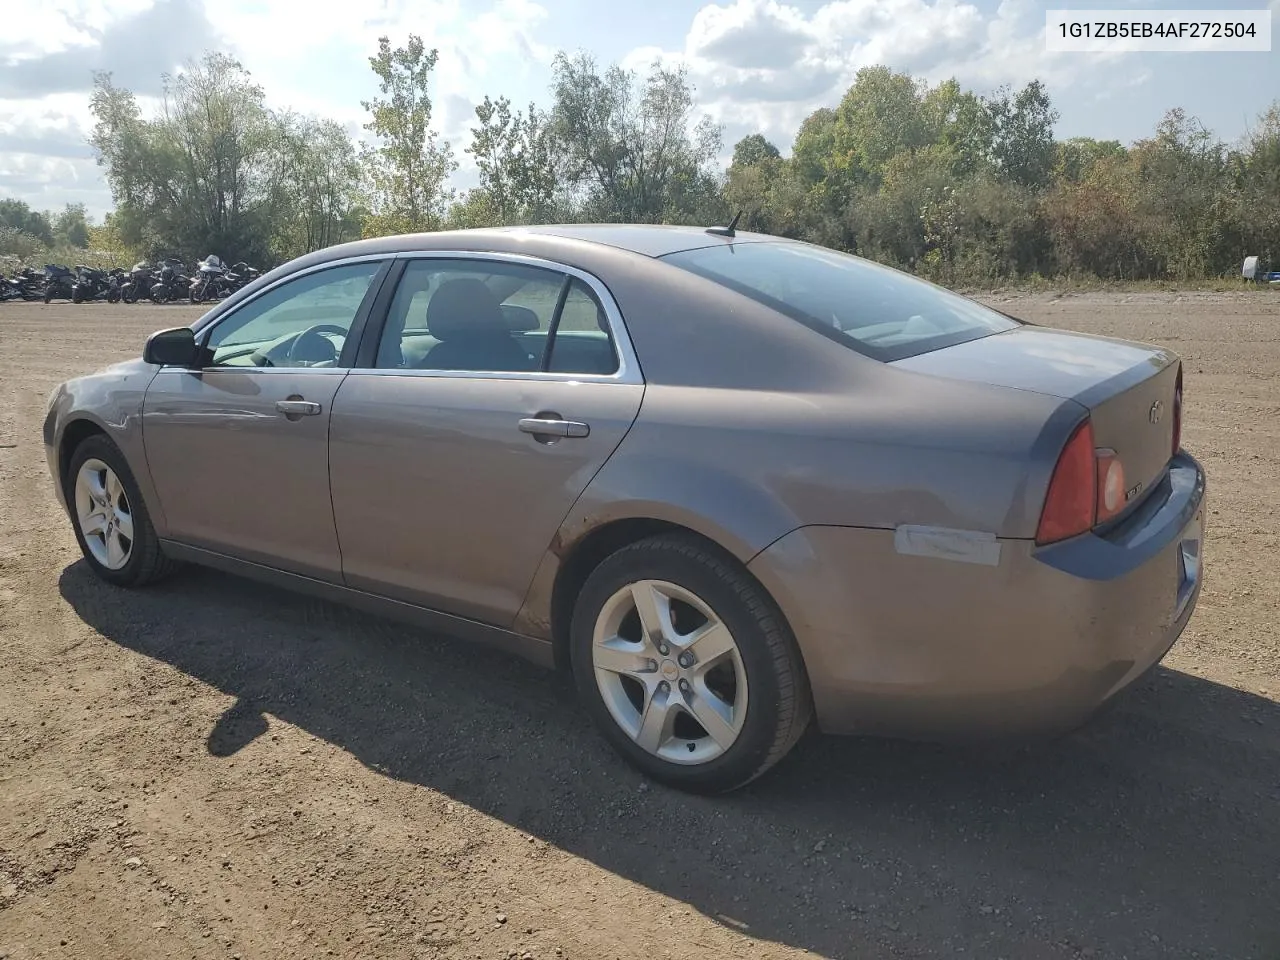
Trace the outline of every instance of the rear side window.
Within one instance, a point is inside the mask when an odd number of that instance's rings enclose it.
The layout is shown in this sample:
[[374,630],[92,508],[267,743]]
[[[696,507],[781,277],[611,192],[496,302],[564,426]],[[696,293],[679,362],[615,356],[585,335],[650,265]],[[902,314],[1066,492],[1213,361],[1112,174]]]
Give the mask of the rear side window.
[[390,307],[380,341],[376,364],[380,368],[463,371],[474,373],[544,372],[609,375],[618,370],[618,361],[603,309],[588,286],[579,279],[548,268],[481,258],[452,259],[424,257],[408,263]]
[[766,241],[719,245],[674,253],[662,258],[667,262],[718,283],[759,302],[870,357],[889,362],[1018,327],[1018,322],[989,308],[908,274],[853,256],[803,243]]

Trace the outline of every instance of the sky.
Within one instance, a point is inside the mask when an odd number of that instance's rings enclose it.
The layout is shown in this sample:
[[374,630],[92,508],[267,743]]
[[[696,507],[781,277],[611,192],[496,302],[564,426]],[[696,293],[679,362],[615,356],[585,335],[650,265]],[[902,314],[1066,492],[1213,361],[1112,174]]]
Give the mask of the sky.
[[1167,109],[1180,105],[1226,141],[1242,137],[1280,91],[1280,46],[1270,53],[1048,53],[1044,45],[1046,8],[1267,8],[1264,0],[928,0],[365,0],[8,0],[0,42],[0,197],[16,197],[39,209],[60,209],[66,202],[83,202],[95,218],[112,207],[111,194],[85,138],[93,125],[89,107],[93,70],[111,71],[114,81],[145,98],[159,94],[163,75],[211,48],[231,52],[255,76],[270,104],[337,119],[361,136],[362,101],[378,93],[368,61],[383,33],[396,45],[415,32],[440,52],[434,83],[435,124],[463,163],[453,182],[462,189],[475,183],[465,151],[477,101],[505,94],[518,106],[548,102],[551,61],[558,50],[591,52],[603,67],[615,62],[643,73],[655,60],[687,66],[700,110],[723,125],[726,157],[740,136],[761,131],[786,153],[803,118],[818,107],[835,105],[860,67],[879,62],[935,83],[953,76],[978,93],[1041,78],[1061,115],[1056,134],[1132,141],[1149,135]]

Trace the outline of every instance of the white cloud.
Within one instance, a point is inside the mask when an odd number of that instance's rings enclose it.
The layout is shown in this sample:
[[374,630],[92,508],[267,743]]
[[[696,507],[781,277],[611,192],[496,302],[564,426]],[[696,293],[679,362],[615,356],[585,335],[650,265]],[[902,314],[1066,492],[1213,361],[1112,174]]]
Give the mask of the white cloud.
[[117,85],[145,94],[158,93],[161,76],[208,49],[224,49],[236,56],[264,89],[269,104],[335,119],[361,138],[366,114],[360,103],[379,93],[369,62],[383,33],[399,46],[414,32],[440,53],[433,77],[434,128],[452,142],[463,167],[459,179],[464,187],[473,176],[464,147],[469,142],[475,104],[488,95],[508,94],[518,103],[529,98],[523,91],[545,89],[545,72],[555,51],[538,38],[548,11],[534,0],[492,0],[481,8],[474,0],[383,0],[375,4],[352,4],[334,0],[50,0],[41,3],[41,15],[9,17],[0,39],[0,188],[40,207],[65,194],[84,200],[96,214],[110,208],[112,198],[82,139],[93,124],[88,105],[93,70],[110,70]]
[[[1045,50],[1043,10],[1034,0],[1002,0],[992,16],[968,0],[831,0],[808,14],[779,0],[730,0],[706,5],[695,14],[680,50],[640,47],[627,56],[625,65],[642,69],[655,60],[687,66],[702,106],[729,131],[745,128],[762,132],[786,151],[802,119],[819,106],[835,106],[861,67],[880,63],[936,83],[951,77],[983,92],[1007,83],[1017,87],[1037,77],[1055,88],[1079,82],[1100,66],[1121,58],[1049,53]],[[1121,83],[1144,81],[1120,78]]]

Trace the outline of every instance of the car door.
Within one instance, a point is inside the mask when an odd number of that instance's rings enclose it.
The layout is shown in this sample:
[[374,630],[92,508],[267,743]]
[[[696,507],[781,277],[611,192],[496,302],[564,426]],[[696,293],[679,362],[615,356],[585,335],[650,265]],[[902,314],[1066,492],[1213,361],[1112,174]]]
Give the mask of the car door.
[[143,410],[143,437],[149,469],[167,521],[170,539],[288,571],[341,582],[341,563],[331,509],[328,465],[328,435],[333,399],[354,355],[358,333],[389,260],[365,259],[317,268],[274,285],[236,307],[196,337],[212,354],[201,369],[162,368],[148,389]]
[[537,566],[575,500],[618,445],[638,414],[644,387],[615,305],[598,280],[565,268],[514,257],[450,255],[407,261],[368,366],[357,365],[338,390],[331,424],[330,463],[334,511],[347,585],[503,627],[513,622]]

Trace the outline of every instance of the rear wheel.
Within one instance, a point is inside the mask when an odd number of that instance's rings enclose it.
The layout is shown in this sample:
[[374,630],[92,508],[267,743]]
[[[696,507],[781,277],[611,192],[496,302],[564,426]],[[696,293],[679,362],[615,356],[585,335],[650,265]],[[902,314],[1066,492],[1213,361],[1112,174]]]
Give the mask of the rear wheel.
[[807,728],[812,712],[808,683],[800,656],[783,616],[765,592],[735,560],[702,541],[686,535],[659,535],[622,548],[603,562],[589,577],[577,601],[571,627],[571,655],[577,686],[602,733],[627,760],[654,779],[691,792],[714,793],[735,789],[758,777],[784,757]]
[[171,572],[176,565],[164,556],[135,480],[123,455],[106,436],[96,435],[85,439],[75,450],[68,465],[67,494],[76,538],[89,566],[100,578],[119,586],[141,586],[159,579]]

